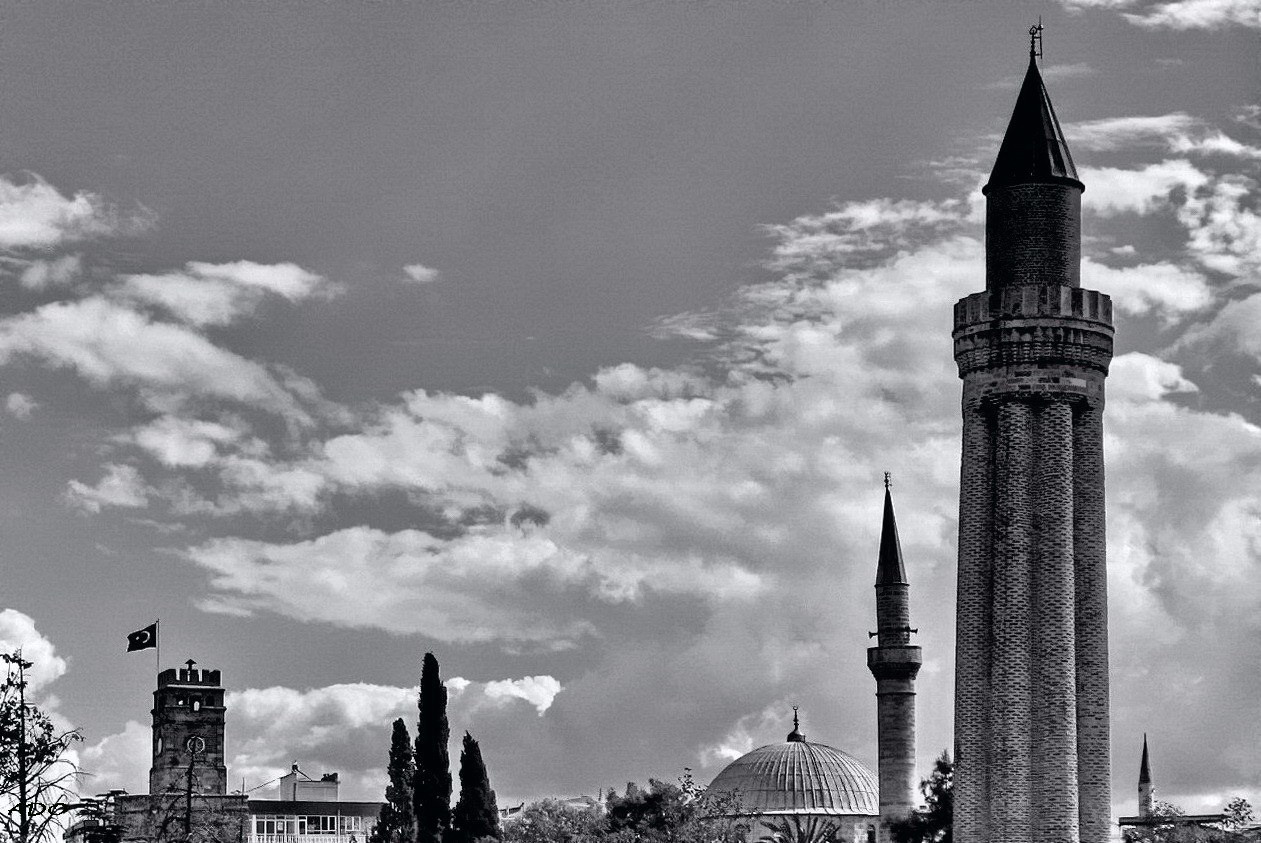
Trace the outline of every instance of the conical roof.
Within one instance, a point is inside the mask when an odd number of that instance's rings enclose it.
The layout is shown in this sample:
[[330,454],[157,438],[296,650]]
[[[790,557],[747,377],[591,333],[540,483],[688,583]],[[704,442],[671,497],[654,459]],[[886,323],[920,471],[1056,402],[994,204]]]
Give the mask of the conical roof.
[[877,586],[891,584],[903,584],[907,583],[894,511],[889,488],[886,484],[884,502],[883,521],[881,535],[876,582]]
[[1150,768],[1147,741],[1147,737],[1144,733],[1143,747],[1139,777],[1139,785],[1152,783]]
[[745,812],[763,815],[875,816],[879,814],[878,780],[872,771],[848,754],[826,745],[799,740],[762,746],[732,762],[715,777],[708,789],[709,794],[734,795]]
[[1035,57],[1031,56],[1030,63],[985,191],[998,186],[1033,183],[1071,183],[1084,191],[1084,187],[1078,179],[1074,164],[1036,63]]

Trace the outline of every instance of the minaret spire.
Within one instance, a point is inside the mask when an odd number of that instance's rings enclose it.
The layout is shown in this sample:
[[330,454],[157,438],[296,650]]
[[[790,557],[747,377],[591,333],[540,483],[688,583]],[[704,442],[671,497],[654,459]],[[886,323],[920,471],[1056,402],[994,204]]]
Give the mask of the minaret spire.
[[879,799],[881,820],[879,838],[882,842],[890,840],[889,823],[907,818],[916,805],[915,744],[915,679],[922,662],[921,648],[910,643],[915,630],[910,627],[909,593],[891,495],[890,475],[886,472],[883,517],[875,586],[877,609],[877,646],[868,649],[868,666],[877,682]]
[[1154,805],[1154,785],[1151,774],[1146,732],[1144,733],[1143,744],[1138,784],[1138,800],[1139,816],[1143,817],[1152,816]]

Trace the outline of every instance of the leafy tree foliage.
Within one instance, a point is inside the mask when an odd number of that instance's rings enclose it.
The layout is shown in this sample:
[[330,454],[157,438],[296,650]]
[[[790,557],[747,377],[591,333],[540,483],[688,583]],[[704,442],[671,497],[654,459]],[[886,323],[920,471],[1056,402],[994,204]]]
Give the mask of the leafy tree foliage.
[[1153,805],[1152,816],[1168,820],[1154,825],[1124,828],[1123,835],[1125,843],[1233,843],[1250,839],[1238,830],[1252,822],[1253,814],[1250,804],[1242,798],[1234,798],[1227,806],[1220,823],[1199,823],[1185,819],[1185,812],[1177,806],[1158,800]]
[[497,840],[500,836],[497,803],[477,741],[466,731],[463,740],[459,771],[460,795],[452,816],[452,837],[456,843],[473,843],[481,839],[489,838]]
[[935,762],[933,771],[928,778],[921,782],[921,791],[925,800],[925,809],[912,812],[907,819],[890,823],[890,832],[895,843],[953,843],[953,781],[954,765],[947,751],[943,751]]
[[34,663],[22,659],[20,651],[0,654],[5,666],[5,676],[0,688],[0,832],[15,843],[37,843],[54,836],[59,830],[58,821],[70,808],[75,799],[74,784],[79,771],[67,755],[71,746],[82,739],[77,731],[58,731],[49,716],[26,700],[27,683],[26,672]]
[[595,804],[585,807],[548,800],[529,805],[518,815],[503,824],[503,843],[659,843],[742,843],[749,828],[756,823],[756,817],[736,816],[737,804],[725,797],[712,797],[692,779],[687,770],[678,785],[651,779],[645,788],[629,783],[623,795],[611,790],[604,809]]
[[593,843],[604,839],[605,832],[604,817],[596,807],[581,807],[570,805],[554,799],[545,799],[528,805],[510,821],[504,823],[503,836],[505,843]]
[[385,791],[386,802],[381,806],[377,821],[369,837],[369,843],[415,843],[416,824],[413,806],[413,783],[416,773],[410,736],[403,719],[394,720],[388,764],[389,782]]
[[440,678],[438,662],[432,653],[426,653],[423,660],[418,703],[419,715],[415,745],[415,774],[413,788],[413,802],[417,828],[416,843],[441,843],[451,826],[451,807],[452,780],[448,748],[449,726],[446,710],[447,691]]

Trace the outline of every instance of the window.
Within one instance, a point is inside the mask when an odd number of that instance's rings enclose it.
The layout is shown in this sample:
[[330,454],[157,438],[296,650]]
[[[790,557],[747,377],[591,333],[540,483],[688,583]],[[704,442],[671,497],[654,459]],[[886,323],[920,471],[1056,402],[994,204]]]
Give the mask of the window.
[[197,698],[193,698],[191,702],[191,710],[195,712],[199,711],[201,707],[201,700]]

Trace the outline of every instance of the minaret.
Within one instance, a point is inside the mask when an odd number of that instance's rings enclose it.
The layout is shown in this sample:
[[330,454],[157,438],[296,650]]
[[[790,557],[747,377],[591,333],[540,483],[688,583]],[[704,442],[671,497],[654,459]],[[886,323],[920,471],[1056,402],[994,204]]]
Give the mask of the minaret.
[[1143,745],[1138,783],[1138,816],[1143,817],[1149,817],[1153,814],[1154,788],[1150,771],[1149,758],[1146,733],[1144,734]]
[[1080,181],[1038,69],[1041,27],[1032,28],[1029,65],[987,186],[986,289],[957,302],[954,312],[954,354],[963,383],[963,440],[959,527],[955,715],[955,841],[967,843],[1105,843],[1109,838],[1110,790],[1106,572],[1102,422],[1104,383],[1113,349],[1112,307],[1108,296],[1080,287]]
[[921,648],[910,644],[910,635],[917,631],[910,627],[909,593],[891,496],[889,476],[886,472],[883,520],[876,577],[877,645],[868,649],[868,665],[877,683],[879,803],[881,820],[880,841],[889,841],[888,824],[892,821],[905,819],[916,806],[915,679],[922,662]]

